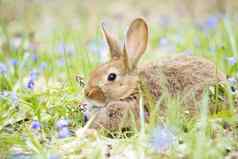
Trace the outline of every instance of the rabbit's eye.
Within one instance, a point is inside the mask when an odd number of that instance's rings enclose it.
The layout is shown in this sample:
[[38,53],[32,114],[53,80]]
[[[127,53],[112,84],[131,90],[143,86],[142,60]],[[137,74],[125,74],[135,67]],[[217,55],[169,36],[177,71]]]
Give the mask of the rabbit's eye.
[[109,80],[107,81],[114,81],[116,78],[116,74],[115,73],[111,73],[109,74],[107,79]]

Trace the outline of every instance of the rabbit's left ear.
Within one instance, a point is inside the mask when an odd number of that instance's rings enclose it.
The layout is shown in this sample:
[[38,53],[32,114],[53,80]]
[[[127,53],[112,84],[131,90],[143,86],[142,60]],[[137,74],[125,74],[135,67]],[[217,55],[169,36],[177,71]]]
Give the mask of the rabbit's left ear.
[[115,58],[119,58],[121,55],[121,49],[116,39],[111,33],[106,30],[105,25],[104,23],[101,24],[102,30],[103,32],[107,43],[109,48],[110,54],[111,59]]
[[144,19],[142,18],[136,18],[131,24],[129,28],[127,33],[123,51],[125,59],[129,59],[128,60],[129,69],[134,69],[137,65],[138,62],[140,58],[144,53],[146,49],[148,41],[148,27]]

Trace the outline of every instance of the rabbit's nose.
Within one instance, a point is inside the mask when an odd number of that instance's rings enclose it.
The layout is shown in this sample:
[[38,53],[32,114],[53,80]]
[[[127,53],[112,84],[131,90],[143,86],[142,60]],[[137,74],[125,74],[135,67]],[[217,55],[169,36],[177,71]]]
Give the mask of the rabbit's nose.
[[100,87],[94,86],[95,87],[86,88],[84,94],[85,92],[85,96],[93,100],[95,100],[101,102],[105,102],[105,98],[104,93],[101,89]]

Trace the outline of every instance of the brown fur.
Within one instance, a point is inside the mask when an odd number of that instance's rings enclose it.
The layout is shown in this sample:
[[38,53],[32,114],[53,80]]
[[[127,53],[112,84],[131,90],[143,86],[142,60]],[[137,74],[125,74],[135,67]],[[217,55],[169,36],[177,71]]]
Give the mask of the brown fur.
[[[130,127],[132,122],[131,113],[135,119],[136,125],[139,126],[139,102],[141,83],[147,87],[151,96],[155,101],[160,99],[161,95],[166,92],[170,97],[179,96],[183,97],[183,103],[192,111],[197,111],[196,104],[201,99],[204,89],[211,85],[221,82],[225,82],[226,79],[223,73],[219,71],[213,63],[201,57],[185,56],[177,56],[159,60],[149,64],[139,67],[137,66],[140,58],[144,53],[147,45],[148,37],[148,28],[146,22],[140,18],[136,18],[131,24],[127,33],[127,37],[123,49],[120,49],[116,39],[103,27],[103,31],[110,50],[110,61],[97,67],[90,75],[90,79],[85,90],[85,95],[94,105],[102,107],[97,112],[93,111],[97,116],[91,126],[96,129],[102,127],[113,130],[125,127]],[[107,77],[111,73],[116,73],[117,77],[115,81],[108,81]],[[145,104],[149,100],[145,98]]]
[[[192,101],[194,100],[197,101],[201,99],[204,89],[209,86],[214,85],[221,82],[225,82],[226,78],[224,74],[218,70],[214,64],[210,61],[200,57],[184,56],[180,56],[172,57],[166,60],[161,60],[145,66],[142,66],[139,72],[140,77],[143,78],[149,88],[151,94],[158,98],[159,98],[162,92],[160,91],[165,89],[168,91],[169,95],[174,96],[178,95],[186,97],[185,101],[186,105],[194,106]],[[194,93],[194,95],[191,94]]]

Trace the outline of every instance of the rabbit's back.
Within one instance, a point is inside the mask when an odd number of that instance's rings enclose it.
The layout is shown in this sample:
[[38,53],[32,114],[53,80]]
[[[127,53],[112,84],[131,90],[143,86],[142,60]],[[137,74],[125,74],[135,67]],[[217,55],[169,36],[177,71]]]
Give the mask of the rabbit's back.
[[158,98],[160,97],[163,91],[167,91],[168,94],[174,96],[179,95],[188,96],[186,103],[190,103],[192,97],[198,100],[200,99],[204,89],[208,86],[213,85],[217,83],[225,82],[226,78],[224,74],[218,70],[214,63],[206,59],[199,57],[180,55],[182,56],[178,56],[170,58],[157,61],[141,67],[141,69],[139,69],[139,73],[140,77],[144,79],[144,81],[149,89],[151,94]]

